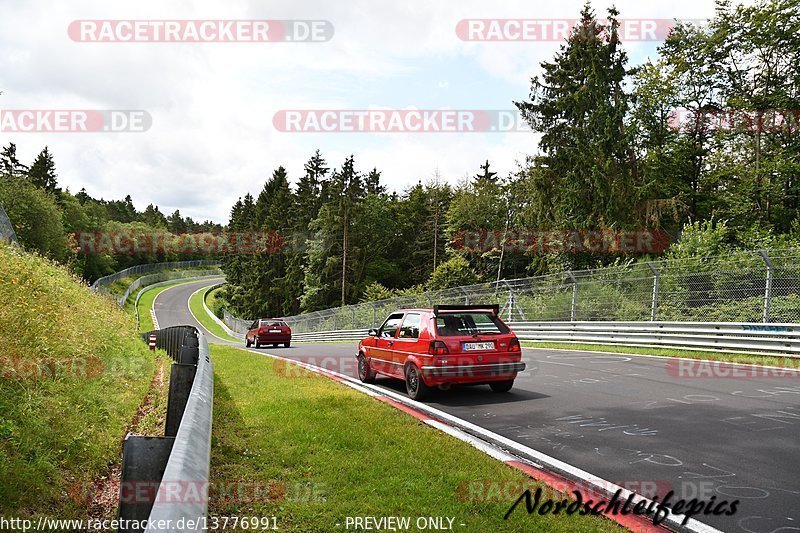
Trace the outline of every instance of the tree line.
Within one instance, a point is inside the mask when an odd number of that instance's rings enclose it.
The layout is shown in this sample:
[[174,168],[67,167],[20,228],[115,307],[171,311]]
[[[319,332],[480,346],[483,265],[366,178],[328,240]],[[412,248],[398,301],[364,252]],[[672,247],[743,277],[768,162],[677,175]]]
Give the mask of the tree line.
[[378,168],[365,173],[357,169],[353,155],[333,169],[318,151],[308,160],[295,188],[290,186],[286,168],[277,167],[257,197],[247,194],[232,207],[229,226],[233,230],[267,230],[290,236],[293,242],[276,253],[225,256],[222,263],[230,284],[223,295],[230,309],[243,317],[288,315],[423,290],[634,261],[636,256],[617,253],[503,253],[503,246],[474,250],[452,246],[455,237],[465,230],[491,230],[506,234],[517,227],[539,230],[615,230],[654,228],[665,230],[675,243],[666,257],[723,253],[728,249],[797,246],[800,241],[800,122],[800,31],[800,4],[792,0],[760,0],[749,6],[718,0],[714,17],[703,25],[677,23],[658,50],[658,59],[632,67],[619,34],[620,15],[613,7],[601,21],[587,3],[572,34],[532,80],[528,99],[514,102],[525,121],[542,136],[528,158],[509,176],[497,176],[488,162],[452,187],[436,172],[400,192],[388,192],[381,182]]
[[142,211],[137,211],[129,194],[122,200],[93,199],[84,188],[74,194],[58,187],[58,177],[54,157],[48,147],[44,148],[29,166],[19,160],[16,145],[11,142],[0,150],[0,203],[8,214],[21,245],[25,248],[70,266],[72,271],[90,282],[100,277],[137,264],[211,258],[202,254],[150,253],[80,253],[73,238],[76,232],[104,232],[127,231],[145,233],[163,231],[176,233],[210,231],[222,231],[221,225],[208,221],[200,223],[181,215],[179,209],[166,216],[157,205],[150,204]]

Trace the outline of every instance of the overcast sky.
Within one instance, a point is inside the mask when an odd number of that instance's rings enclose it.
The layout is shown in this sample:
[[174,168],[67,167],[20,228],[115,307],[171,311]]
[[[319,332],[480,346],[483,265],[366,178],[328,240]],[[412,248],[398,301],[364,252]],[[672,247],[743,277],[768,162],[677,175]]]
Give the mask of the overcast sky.
[[[476,172],[486,158],[502,176],[514,170],[517,161],[536,151],[536,136],[531,133],[289,133],[274,130],[273,115],[284,109],[513,109],[512,101],[526,98],[541,61],[551,59],[559,44],[554,42],[465,42],[455,33],[458,20],[484,18],[575,19],[583,2],[424,0],[274,1],[175,2],[170,7],[157,0],[52,2],[0,0],[2,12],[0,19],[0,109],[144,109],[153,119],[147,132],[107,133],[21,133],[0,131],[0,143],[16,142],[21,159],[28,164],[46,144],[55,155],[60,185],[75,192],[84,186],[91,195],[115,200],[130,193],[138,209],[155,202],[168,214],[177,208],[196,219],[226,222],[231,205],[246,192],[257,194],[273,169],[283,164],[294,183],[313,150],[320,149],[331,166],[337,166],[352,152],[362,172],[377,166],[390,189],[401,191],[417,181],[430,179],[436,169],[451,183]],[[323,20],[331,22],[336,34],[326,43],[90,43],[73,41],[67,32],[71,22],[86,19],[224,19]],[[677,0],[662,2],[636,0],[615,2],[624,19],[703,19],[713,15],[713,0]],[[631,66],[656,56],[657,42],[625,42]],[[611,2],[592,2],[601,16]]]

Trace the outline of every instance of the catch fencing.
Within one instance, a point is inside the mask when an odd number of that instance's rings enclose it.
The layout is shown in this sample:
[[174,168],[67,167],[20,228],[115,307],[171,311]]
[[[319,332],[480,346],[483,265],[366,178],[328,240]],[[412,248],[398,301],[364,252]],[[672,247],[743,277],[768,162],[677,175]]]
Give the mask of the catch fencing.
[[0,242],[13,243],[17,243],[17,237],[13,226],[7,214],[1,205],[0,207]]
[[233,331],[237,333],[247,333],[254,319],[249,320],[240,318],[233,315],[226,309],[223,309],[223,322]]
[[[789,323],[800,322],[800,248],[748,252],[733,252],[728,255],[648,262],[631,262],[598,269],[562,272],[548,275],[465,286],[334,308],[284,318],[296,334],[346,330],[365,330],[380,325],[389,314],[400,308],[429,307],[435,304],[499,304],[503,318],[509,322],[581,322],[598,321],[621,322],[704,322]],[[225,323],[237,332],[251,322],[239,319],[225,311]]]

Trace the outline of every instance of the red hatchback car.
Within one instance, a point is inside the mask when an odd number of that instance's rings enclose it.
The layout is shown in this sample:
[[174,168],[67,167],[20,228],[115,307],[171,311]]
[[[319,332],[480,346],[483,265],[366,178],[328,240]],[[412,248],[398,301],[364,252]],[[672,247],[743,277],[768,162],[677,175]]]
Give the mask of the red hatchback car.
[[359,379],[367,383],[373,382],[377,374],[404,380],[409,396],[416,400],[424,399],[433,387],[446,390],[453,384],[489,384],[495,392],[508,392],[512,387],[517,373],[525,369],[525,363],[521,362],[521,348],[517,337],[499,317],[497,305],[444,306],[440,305],[429,309],[410,309],[400,310],[390,315],[380,328],[369,330],[369,336],[359,343],[357,358]]
[[245,343],[247,348],[253,345],[256,349],[267,344],[274,346],[282,343],[286,348],[290,347],[291,335],[291,328],[283,321],[279,319],[260,319],[253,322],[245,336]]

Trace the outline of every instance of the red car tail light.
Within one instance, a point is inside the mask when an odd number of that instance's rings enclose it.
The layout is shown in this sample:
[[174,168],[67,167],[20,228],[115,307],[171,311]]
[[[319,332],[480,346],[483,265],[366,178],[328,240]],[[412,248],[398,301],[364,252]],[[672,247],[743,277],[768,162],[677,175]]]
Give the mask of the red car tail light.
[[431,355],[445,355],[449,354],[449,350],[444,342],[440,340],[434,340],[430,342],[428,353]]
[[521,347],[519,342],[517,338],[513,338],[509,343],[508,350],[510,351],[517,352],[521,351]]

